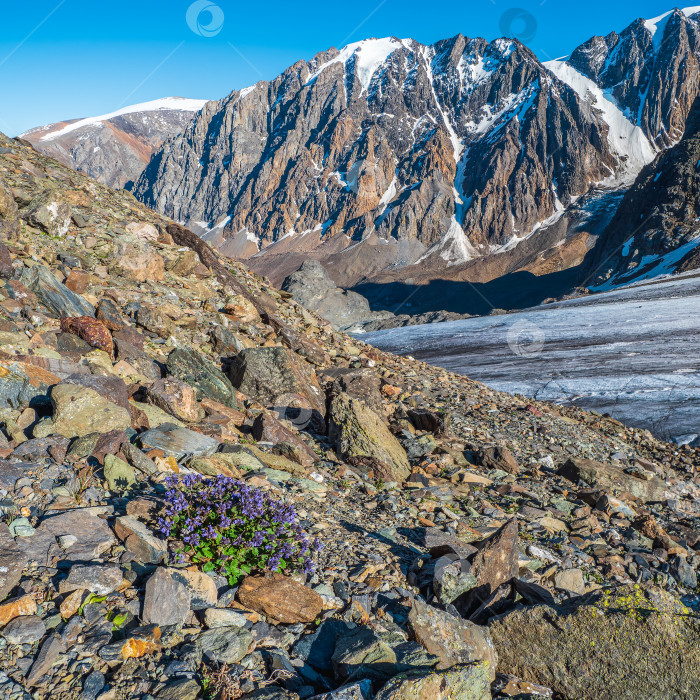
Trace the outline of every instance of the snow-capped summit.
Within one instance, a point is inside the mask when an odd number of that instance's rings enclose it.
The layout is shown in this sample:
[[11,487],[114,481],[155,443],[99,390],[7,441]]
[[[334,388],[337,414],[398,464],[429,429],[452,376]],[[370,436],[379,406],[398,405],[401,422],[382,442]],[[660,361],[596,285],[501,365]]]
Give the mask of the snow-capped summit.
[[37,149],[75,169],[81,171],[110,186],[122,187],[136,180],[150,159],[153,152],[161,146],[166,139],[182,131],[191,118],[206,105],[207,101],[177,97],[167,97],[147,102],[123,107],[104,115],[60,122],[35,128],[23,133],[21,137],[33,144]]

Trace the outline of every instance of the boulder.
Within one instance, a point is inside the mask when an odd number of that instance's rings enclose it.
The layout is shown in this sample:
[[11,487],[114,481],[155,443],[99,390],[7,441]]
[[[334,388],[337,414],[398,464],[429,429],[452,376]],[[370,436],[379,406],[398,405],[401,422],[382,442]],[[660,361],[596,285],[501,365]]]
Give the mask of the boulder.
[[232,359],[227,371],[233,386],[249,397],[258,401],[265,406],[274,407],[279,412],[284,414],[288,408],[304,409],[307,413],[306,424],[312,421],[318,423],[320,418],[325,415],[325,399],[312,366],[293,351],[283,347],[262,347],[243,350]]
[[457,664],[464,664],[476,661],[487,661],[490,678],[494,681],[498,657],[487,628],[480,626],[428,605],[419,598],[415,598],[409,614],[409,629],[416,640],[429,652],[440,658],[437,669],[447,669]]
[[171,319],[165,314],[153,307],[144,305],[139,308],[135,315],[135,320],[137,325],[158,336],[165,339],[169,338],[175,331],[175,327]]
[[[125,409],[129,410],[129,394],[128,389],[123,380],[118,377],[112,376],[102,376],[90,374],[82,374],[74,373],[66,377],[62,383],[90,389],[97,393],[105,399]],[[102,429],[100,433],[105,433],[110,432]]]
[[112,359],[114,356],[114,350],[112,337],[106,326],[100,321],[89,316],[82,316],[78,317],[69,317],[61,319],[60,327],[62,332],[71,333],[79,337],[92,347],[105,351]]
[[305,623],[314,621],[321,613],[323,609],[323,600],[320,595],[311,589],[298,583],[292,578],[276,573],[265,576],[248,576],[242,583],[238,591],[238,598],[242,604],[249,608],[265,615],[281,624]]
[[137,483],[134,468],[126,462],[115,455],[107,454],[104,459],[104,475],[109,491],[116,493],[122,493],[128,491]]
[[190,607],[194,610],[202,610],[216,605],[218,596],[216,585],[212,577],[201,571],[192,569],[174,569],[168,569],[168,572],[174,580],[182,584],[186,589],[190,597]]
[[167,377],[154,382],[146,388],[145,395],[147,402],[154,405],[178,419],[187,422],[198,422],[204,419],[205,411],[197,402],[197,392],[193,387],[173,377]]
[[66,646],[59,635],[53,633],[42,645],[38,655],[36,656],[29,672],[26,678],[26,683],[28,687],[32,687],[40,682],[50,671],[61,655],[65,654],[66,650]]
[[219,442],[213,438],[191,430],[168,423],[164,423],[158,427],[139,434],[138,439],[142,448],[147,451],[151,449],[161,449],[166,456],[172,456],[179,459],[188,455],[197,456],[208,456],[214,454],[219,446]]
[[515,457],[509,449],[502,445],[496,445],[480,449],[477,453],[477,460],[479,465],[489,469],[498,469],[513,475],[518,475],[520,471],[520,467]]
[[492,671],[486,661],[469,664],[460,664],[446,670],[425,672],[417,671],[405,673],[395,677],[386,683],[375,697],[376,700],[491,700],[491,689]]
[[[107,521],[83,509],[79,508],[46,517],[40,522],[32,538],[20,538],[19,545],[32,561],[38,561],[42,566],[46,565],[47,558],[54,552],[73,562],[91,561],[97,558],[117,542]],[[70,535],[70,543],[62,539],[61,551],[56,541]]]
[[227,376],[217,367],[200,353],[191,349],[176,348],[169,354],[166,365],[168,373],[196,389],[198,400],[211,399],[231,408],[236,408],[235,390]]
[[[12,258],[9,249],[4,243],[0,241],[0,279],[9,279],[13,276],[14,272],[12,264]],[[1,237],[2,225],[2,219],[0,219],[0,235]]]
[[133,367],[136,371],[148,380],[156,380],[161,378],[161,371],[159,367],[147,353],[125,340],[115,337],[114,342],[116,353],[116,359],[127,363]]
[[4,523],[0,523],[0,601],[4,600],[17,585],[21,578],[22,572],[27,563],[27,556],[20,550],[10,532],[8,526]]
[[0,605],[0,627],[19,617],[29,616],[34,615],[37,611],[37,605],[35,600],[29,595],[25,595],[3,601]]
[[116,536],[124,542],[126,549],[134,554],[138,562],[149,564],[158,564],[167,556],[167,546],[165,542],[154,535],[144,523],[134,517],[128,515],[116,518],[114,529]]
[[131,236],[127,236],[118,241],[115,252],[114,263],[114,268],[117,273],[136,282],[142,282],[151,281],[158,282],[163,279],[165,271],[165,263],[163,258],[155,252],[145,240]]
[[[128,410],[106,399],[92,389],[63,382],[51,388],[51,401],[53,408],[53,422],[49,429],[49,434],[56,434],[71,437],[83,436],[90,433],[129,429],[131,425],[131,418]],[[40,436],[35,429],[35,436]]]
[[41,304],[51,313],[58,318],[69,317],[94,316],[94,307],[81,296],[73,292],[60,282],[56,278],[49,269],[41,265],[36,265],[23,272],[21,280],[38,298]]
[[26,644],[32,644],[42,638],[46,632],[46,627],[44,622],[39,616],[33,615],[28,616],[21,616],[14,619],[2,629],[2,636],[11,644],[17,645]]
[[391,481],[403,482],[411,474],[411,468],[405,451],[396,438],[391,434],[381,418],[362,402],[341,392],[332,399],[329,412],[329,436],[339,456],[351,464],[359,466],[367,471],[372,471],[375,477]]
[[694,698],[700,685],[700,619],[667,592],[657,588],[628,585],[577,597],[560,605],[541,605],[524,608],[498,618],[490,627],[490,633],[499,656],[499,672],[512,674],[530,682],[548,686],[559,696],[584,700],[666,700],[670,698]]
[[295,432],[289,429],[272,415],[268,413],[261,413],[255,420],[252,427],[253,438],[258,441],[271,442],[276,445],[284,442],[291,447],[290,451],[302,466],[311,467],[318,459],[313,449]]
[[333,368],[324,372],[325,376],[332,377],[334,381],[332,391],[333,395],[344,392],[352,398],[359,399],[381,416],[383,403],[381,392],[381,381],[376,371],[370,368],[353,369],[339,368]]
[[126,231],[134,237],[150,242],[158,241],[159,235],[157,228],[152,224],[145,222],[141,222],[131,221],[126,226]]
[[21,214],[23,219],[31,226],[39,229],[52,236],[61,237],[68,232],[71,222],[71,210],[69,205],[58,193],[50,191],[40,195],[30,203],[28,207]]
[[571,458],[559,468],[559,472],[562,476],[575,483],[582,481],[603,491],[611,492],[616,491],[628,493],[644,502],[655,502],[664,500],[667,488],[665,482],[658,477],[649,474],[647,478],[641,478],[635,474],[628,474],[619,467],[605,464],[587,459]]
[[197,640],[197,646],[201,649],[203,657],[210,662],[225,664],[236,664],[245,656],[253,645],[254,639],[250,632],[243,628],[233,627],[211,629],[200,634]]
[[0,408],[24,409],[30,406],[35,407],[46,406],[50,405],[50,387],[60,382],[59,377],[45,369],[30,363],[11,360],[0,360]]
[[174,580],[170,573],[163,567],[159,567],[150,577],[146,583],[142,614],[141,617],[144,624],[156,624],[160,626],[183,624],[190,614],[190,595],[185,586],[178,581]]
[[0,177],[0,239],[7,240],[11,240],[16,236],[19,226],[19,212],[12,191],[4,179]]
[[104,564],[90,565],[76,564],[71,567],[67,578],[59,584],[59,593],[67,593],[81,589],[86,589],[97,595],[106,595],[118,589],[123,581],[122,571],[119,566],[112,564]]
[[96,318],[101,321],[108,330],[113,331],[120,331],[126,326],[121,313],[115,302],[111,299],[105,297],[100,300],[96,308]]
[[471,573],[475,575],[480,592],[485,593],[486,596],[494,592],[499,586],[517,576],[519,571],[518,532],[518,527],[516,519],[511,519],[495,533],[485,540],[477,544],[479,551],[473,556]]

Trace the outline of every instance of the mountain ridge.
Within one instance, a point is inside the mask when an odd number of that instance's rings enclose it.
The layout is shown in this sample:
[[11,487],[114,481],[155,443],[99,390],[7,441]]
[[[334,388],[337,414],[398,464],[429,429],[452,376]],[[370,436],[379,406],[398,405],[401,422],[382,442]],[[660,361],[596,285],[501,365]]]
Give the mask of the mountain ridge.
[[136,180],[154,153],[169,137],[178,133],[186,126],[192,115],[204,107],[206,100],[172,97],[127,106],[99,116],[74,119],[33,128],[19,135],[42,152],[79,171],[84,172],[104,184],[118,188],[124,187]]

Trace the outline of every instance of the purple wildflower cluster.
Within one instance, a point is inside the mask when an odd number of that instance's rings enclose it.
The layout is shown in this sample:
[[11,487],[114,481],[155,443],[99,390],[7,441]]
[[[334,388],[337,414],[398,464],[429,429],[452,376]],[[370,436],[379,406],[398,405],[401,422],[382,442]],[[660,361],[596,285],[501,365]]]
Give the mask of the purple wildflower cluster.
[[173,476],[166,479],[166,515],[159,520],[158,529],[167,538],[173,538],[184,543],[184,551],[191,553],[192,562],[203,564],[204,571],[215,571],[227,576],[231,585],[235,585],[240,579],[256,570],[277,571],[288,568],[309,573],[313,572],[312,553],[321,549],[318,539],[310,542],[297,521],[296,511],[293,506],[272,498],[267,493],[232,478],[221,476],[212,478],[191,474],[183,477]]

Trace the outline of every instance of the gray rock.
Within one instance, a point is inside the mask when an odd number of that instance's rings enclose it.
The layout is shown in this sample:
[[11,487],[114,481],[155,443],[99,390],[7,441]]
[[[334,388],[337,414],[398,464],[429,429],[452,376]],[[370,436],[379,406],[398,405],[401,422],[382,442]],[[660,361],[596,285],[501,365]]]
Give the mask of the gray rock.
[[300,268],[285,279],[281,288],[291,294],[296,301],[306,308],[317,313],[332,324],[336,329],[343,330],[360,327],[367,322],[393,317],[390,312],[372,312],[366,298],[355,292],[344,290],[337,287],[319,261],[311,259],[303,262]]
[[313,696],[310,700],[372,700],[373,696],[372,689],[372,683],[368,678],[361,681],[349,684],[327,693]]
[[81,700],[95,700],[104,688],[106,684],[106,682],[104,674],[97,670],[93,670],[84,681],[81,696]]
[[444,605],[451,603],[463,593],[477,586],[477,579],[471,572],[471,565],[467,561],[460,559],[455,555],[444,555],[435,562],[433,587],[440,602]]
[[245,629],[237,627],[229,627],[227,628],[217,628],[205,631],[198,637],[197,642],[202,651],[203,657],[212,663],[238,663],[248,652],[253,643],[253,636]]
[[687,560],[685,557],[677,556],[671,562],[671,572],[681,585],[688,589],[694,590],[697,586],[697,575],[695,570]]
[[[93,561],[117,542],[109,526],[105,520],[94,515],[85,509],[76,509],[43,518],[36,530],[34,536],[20,540],[19,545],[31,561],[35,561],[45,567],[52,553],[75,562]],[[68,534],[74,538],[66,549],[61,552],[56,540]]]
[[332,618],[323,621],[313,633],[301,637],[294,645],[294,654],[319,671],[326,672],[332,670],[332,658],[336,643],[339,638],[346,635],[357,627],[354,623]]
[[[5,240],[12,240],[16,235],[18,230],[19,218],[18,208],[11,189],[3,178],[0,178],[0,239]],[[11,275],[11,267],[9,259],[9,253],[7,253],[2,264],[0,271],[0,277],[7,278]]]
[[663,480],[655,476],[645,479],[627,473],[618,467],[586,459],[571,458],[559,468],[559,473],[566,478],[575,483],[582,481],[605,491],[614,491],[627,492],[645,502],[663,500],[667,487]]
[[134,468],[123,460],[111,454],[107,454],[104,459],[104,476],[110,492],[121,493],[126,491],[133,487],[137,482]]
[[184,585],[174,580],[165,568],[159,566],[146,583],[142,614],[141,616],[144,624],[155,624],[162,626],[183,624],[190,614],[190,595]]
[[332,663],[336,676],[340,680],[345,680],[358,678],[368,678],[374,681],[381,681],[386,680],[396,673],[397,656],[389,643],[383,640],[381,636],[368,627],[359,627],[338,639],[332,657]]
[[341,458],[368,471],[372,470],[375,477],[390,481],[402,482],[411,474],[411,468],[405,451],[398,441],[390,432],[380,417],[359,400],[350,398],[347,394],[341,393],[332,399],[329,414],[329,436]]
[[211,629],[225,627],[245,627],[247,621],[244,615],[234,610],[223,608],[207,608],[204,612],[204,621],[207,627]]
[[67,593],[77,589],[86,589],[97,595],[106,595],[116,590],[123,583],[123,575],[119,566],[111,564],[85,565],[77,564],[71,567],[68,577],[60,584],[59,589],[61,593]]
[[158,427],[140,434],[138,440],[144,450],[161,449],[166,455],[180,459],[185,456],[209,456],[215,453],[219,446],[219,442],[213,438],[191,430],[166,423]]
[[175,348],[169,355],[166,364],[168,373],[193,387],[197,390],[197,400],[208,398],[217,401],[232,408],[236,407],[235,391],[228,377],[210,361],[197,351],[190,349]]
[[168,683],[157,693],[156,697],[160,700],[194,700],[198,697],[201,690],[200,685],[193,679],[180,679]]
[[3,371],[0,380],[0,408],[23,409],[30,406],[39,408],[49,406],[50,402],[49,390],[57,378],[53,378],[49,373],[43,372],[37,368],[27,363],[12,361],[2,361]]
[[52,634],[46,639],[41,648],[33,663],[29,673],[26,678],[26,682],[27,686],[31,687],[39,683],[45,676],[49,674],[53,666],[58,660],[60,656],[66,652],[66,648],[62,640],[58,635]]
[[137,561],[149,564],[158,564],[167,556],[167,546],[166,542],[156,537],[144,523],[131,516],[122,516],[116,519],[114,528],[117,535],[124,543],[127,549],[135,555]]
[[492,681],[495,677],[495,671],[498,658],[487,629],[456,617],[451,614],[428,605],[419,598],[415,598],[409,616],[409,626],[415,639],[424,646],[427,651],[439,657],[438,669],[446,669],[457,664],[461,664],[484,660],[488,662]]
[[541,605],[524,608],[498,618],[490,625],[490,633],[499,656],[499,671],[551,688],[557,695],[585,700],[660,700],[695,697],[700,686],[700,620],[667,592],[657,588],[628,585],[597,592],[573,599],[561,605]]
[[94,307],[81,296],[73,292],[57,280],[53,274],[45,267],[40,265],[36,265],[23,272],[21,280],[28,288],[36,294],[43,306],[47,308],[51,313],[58,317],[94,316]]
[[295,407],[304,408],[321,416],[325,416],[325,397],[322,392],[312,366],[296,353],[284,347],[261,347],[244,350],[232,358],[228,371],[228,375],[233,385],[249,397],[258,401],[264,405],[279,408]]
[[18,584],[21,578],[22,572],[28,561],[26,554],[19,548],[11,534],[7,524],[0,522],[0,601],[4,600]]
[[490,670],[486,661],[466,665],[460,664],[446,670],[427,672],[408,672],[391,679],[378,693],[374,700],[457,700],[491,700],[491,689]]
[[37,228],[52,236],[62,237],[67,233],[71,222],[71,210],[69,204],[56,192],[50,191],[37,197],[21,214],[30,226]]
[[22,644],[32,644],[42,638],[46,632],[46,627],[43,620],[39,616],[32,615],[30,616],[20,616],[10,621],[2,630],[2,636],[11,644],[19,645]]

